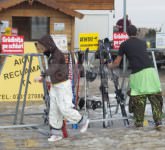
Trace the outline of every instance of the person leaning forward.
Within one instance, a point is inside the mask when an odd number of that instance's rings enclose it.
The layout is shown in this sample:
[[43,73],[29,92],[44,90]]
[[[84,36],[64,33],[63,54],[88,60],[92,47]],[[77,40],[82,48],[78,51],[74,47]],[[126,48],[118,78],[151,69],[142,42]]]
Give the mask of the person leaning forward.
[[124,54],[125,54],[129,62],[131,71],[132,71],[130,77],[129,76],[130,88],[130,102],[129,100],[130,107],[129,109],[131,113],[133,113],[135,121],[135,126],[138,127],[143,127],[144,116],[147,98],[150,102],[152,109],[153,119],[155,123],[155,126],[158,126],[162,124],[162,118],[163,98],[161,92],[161,88],[160,81],[158,75],[158,74],[153,66],[152,60],[150,60],[148,55],[145,41],[143,41],[137,38],[136,33],[137,35],[137,29],[134,25],[130,25],[129,27],[128,25],[127,33],[129,37],[130,38],[122,43],[121,44],[118,53],[118,55],[114,61],[113,62],[108,64],[108,68],[113,68],[118,67],[120,63]]

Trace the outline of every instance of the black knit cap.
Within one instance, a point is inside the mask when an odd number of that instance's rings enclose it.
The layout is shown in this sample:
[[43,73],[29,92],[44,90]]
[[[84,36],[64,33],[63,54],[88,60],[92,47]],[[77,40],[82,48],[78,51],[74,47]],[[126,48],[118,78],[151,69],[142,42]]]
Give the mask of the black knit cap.
[[136,26],[132,25],[130,25],[129,27],[128,25],[127,32],[128,36],[136,36],[137,32],[137,30]]
[[52,52],[57,49],[57,48],[51,36],[50,35],[46,35],[42,37],[38,40],[39,43],[46,47],[47,51]]

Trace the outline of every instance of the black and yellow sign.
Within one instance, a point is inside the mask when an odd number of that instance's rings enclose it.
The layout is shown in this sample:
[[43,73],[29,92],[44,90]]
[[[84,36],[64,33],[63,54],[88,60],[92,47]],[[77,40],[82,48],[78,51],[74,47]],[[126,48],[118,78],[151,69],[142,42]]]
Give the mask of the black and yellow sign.
[[98,50],[98,43],[99,37],[98,33],[80,33],[79,36],[79,46],[80,50],[84,51],[88,48],[90,51],[94,51]]

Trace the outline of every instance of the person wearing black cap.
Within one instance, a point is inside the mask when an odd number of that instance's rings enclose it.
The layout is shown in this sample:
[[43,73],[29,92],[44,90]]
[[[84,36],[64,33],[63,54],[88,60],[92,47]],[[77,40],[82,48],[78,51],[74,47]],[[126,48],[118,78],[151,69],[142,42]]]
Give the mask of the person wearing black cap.
[[162,98],[160,81],[158,75],[158,74],[155,69],[152,61],[149,57],[148,55],[145,41],[143,41],[137,38],[136,33],[137,35],[137,29],[134,25],[130,25],[127,30],[127,33],[129,37],[130,38],[122,43],[121,44],[118,53],[118,55],[115,60],[111,63],[107,64],[110,69],[117,67],[120,63],[124,54],[125,54],[129,62],[130,68],[132,70],[131,74],[129,78],[130,90],[129,111],[129,112],[134,114],[135,124],[136,127],[143,127],[144,115],[147,98],[150,101],[152,109],[153,117],[154,122],[156,127],[160,126],[162,123],[162,116],[163,98]]
[[[61,129],[63,125],[63,119],[65,119],[69,121],[73,124],[77,124],[78,123],[82,124],[82,128],[80,130],[82,133],[86,131],[88,127],[89,120],[86,116],[82,116],[75,108],[74,110],[74,106],[72,102],[72,87],[71,82],[68,78],[68,68],[66,63],[65,60],[64,54],[60,48],[53,39],[52,36],[54,35],[45,35],[35,44],[37,49],[42,52],[48,56],[49,56],[48,63],[48,68],[45,72],[45,76],[50,76],[51,84],[50,93],[50,103],[49,120],[49,124],[52,131],[61,130]],[[48,138],[48,141],[56,141],[62,139],[62,136],[57,135],[56,133],[52,134],[50,138]],[[42,77],[35,79],[35,81],[42,81]]]

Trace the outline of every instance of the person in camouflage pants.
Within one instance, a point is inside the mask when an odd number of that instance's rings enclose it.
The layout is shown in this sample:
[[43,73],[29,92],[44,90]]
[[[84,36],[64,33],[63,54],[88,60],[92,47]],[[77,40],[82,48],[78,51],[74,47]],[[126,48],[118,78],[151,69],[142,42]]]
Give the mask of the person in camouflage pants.
[[127,33],[129,37],[130,38],[121,43],[119,48],[118,55],[112,63],[111,61],[108,65],[109,68],[114,68],[120,65],[120,63],[124,55],[125,55],[129,62],[129,68],[131,69],[131,73],[129,77],[130,93],[130,97],[129,106],[130,112],[134,114],[135,124],[136,127],[143,127],[144,116],[147,97],[149,101],[150,101],[152,109],[153,117],[154,123],[155,121],[155,126],[158,126],[162,124],[162,115],[163,99],[161,93],[161,86],[158,74],[155,69],[152,61],[148,55],[147,50],[146,42],[142,40],[137,37],[137,29],[134,25],[130,25],[129,27],[128,25]]
[[146,105],[147,97],[149,101],[150,101],[152,109],[153,117],[155,123],[159,124],[161,120],[162,116],[163,99],[162,95],[160,94],[162,93],[158,93],[156,94],[150,94],[134,96],[131,96],[129,102],[129,112],[134,114],[135,121],[135,125],[136,127],[140,127],[143,126],[144,116],[145,109]]

